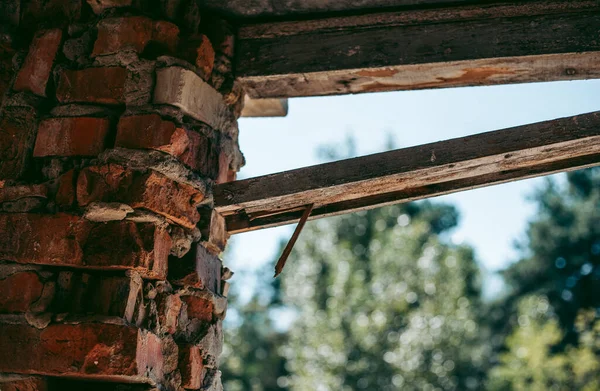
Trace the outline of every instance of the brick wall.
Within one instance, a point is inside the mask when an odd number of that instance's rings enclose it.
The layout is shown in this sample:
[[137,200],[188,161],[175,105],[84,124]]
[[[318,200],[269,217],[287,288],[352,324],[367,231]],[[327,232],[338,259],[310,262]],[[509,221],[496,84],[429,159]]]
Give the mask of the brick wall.
[[241,110],[241,89],[234,82],[231,67],[234,38],[230,24],[197,8],[195,0],[7,0],[0,3],[0,390],[215,390],[221,389],[218,363],[222,342],[221,322],[226,312],[227,279],[231,274],[218,258],[228,240],[223,218],[212,209],[212,185],[234,179],[243,161],[238,145],[237,118]]

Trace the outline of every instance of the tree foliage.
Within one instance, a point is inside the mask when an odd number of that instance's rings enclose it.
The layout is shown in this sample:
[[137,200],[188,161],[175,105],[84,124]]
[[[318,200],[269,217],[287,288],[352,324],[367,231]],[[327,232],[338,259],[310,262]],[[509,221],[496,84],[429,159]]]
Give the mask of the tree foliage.
[[[421,202],[394,206],[308,223],[281,277],[269,284],[264,282],[259,293],[244,305],[234,306],[235,327],[228,329],[223,365],[226,390],[459,390],[478,389],[503,390],[596,390],[600,388],[600,169],[589,169],[568,174],[564,183],[549,181],[534,196],[538,211],[520,244],[523,258],[506,269],[502,274],[510,290],[494,303],[483,303],[480,297],[480,273],[471,248],[448,242],[448,232],[458,224],[458,213],[453,207],[436,203]],[[274,327],[282,313],[295,319],[289,329],[281,330]],[[270,269],[261,273],[270,278]]]

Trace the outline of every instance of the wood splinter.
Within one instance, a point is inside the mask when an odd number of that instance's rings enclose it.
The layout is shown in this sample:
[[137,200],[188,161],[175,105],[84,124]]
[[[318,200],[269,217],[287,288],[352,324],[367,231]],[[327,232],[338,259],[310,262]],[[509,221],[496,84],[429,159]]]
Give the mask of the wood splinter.
[[299,221],[297,226],[293,234],[285,248],[277,263],[275,267],[275,272],[274,279],[281,273],[292,250],[305,224],[313,209],[314,204],[309,204],[306,208],[302,216]]

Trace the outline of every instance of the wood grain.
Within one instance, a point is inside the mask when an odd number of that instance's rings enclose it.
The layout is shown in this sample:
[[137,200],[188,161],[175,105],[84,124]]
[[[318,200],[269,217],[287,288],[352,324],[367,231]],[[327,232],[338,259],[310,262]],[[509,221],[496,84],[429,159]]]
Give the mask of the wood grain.
[[366,15],[250,25],[240,27],[236,60],[237,75],[244,84],[249,95],[255,98],[304,96],[415,89],[499,84],[540,81],[585,79],[600,77],[600,1],[573,0],[569,1],[537,1],[481,6],[456,6],[439,9],[411,10]]
[[311,219],[428,197],[572,169],[600,164],[600,111],[581,115],[485,133],[324,164],[218,185],[214,189],[215,208],[226,217],[228,233],[234,233],[291,223],[299,219],[303,205],[314,204]]

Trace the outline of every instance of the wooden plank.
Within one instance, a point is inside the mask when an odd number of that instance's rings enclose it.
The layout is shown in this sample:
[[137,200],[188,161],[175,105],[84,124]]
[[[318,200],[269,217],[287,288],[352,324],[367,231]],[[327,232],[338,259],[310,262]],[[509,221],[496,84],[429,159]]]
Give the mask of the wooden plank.
[[288,99],[255,99],[249,98],[246,94],[244,103],[244,107],[241,114],[242,117],[285,117],[288,113]]
[[315,204],[311,219],[323,217],[390,204],[415,200],[505,182],[600,164],[600,111],[587,114],[485,133],[324,164],[218,185],[214,189],[215,208],[226,217],[228,232],[236,233],[273,226],[288,224],[298,220],[306,204]]
[[398,11],[365,15],[290,22],[268,23],[242,26],[239,31],[238,49],[235,61],[237,74],[252,98],[305,96],[400,90],[595,78],[600,78],[600,0],[572,0],[568,1],[533,1],[514,3]]
[[249,18],[286,18],[318,14],[320,15],[338,13],[359,12],[367,10],[421,6],[431,6],[443,4],[472,3],[483,3],[487,1],[475,0],[304,0],[300,1],[296,0],[254,0],[250,2],[246,0],[196,0],[202,8],[213,10],[231,17],[245,20]]

